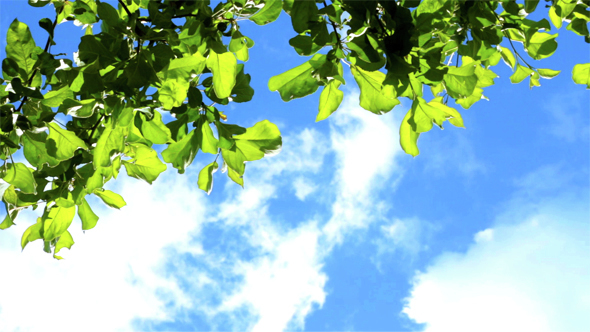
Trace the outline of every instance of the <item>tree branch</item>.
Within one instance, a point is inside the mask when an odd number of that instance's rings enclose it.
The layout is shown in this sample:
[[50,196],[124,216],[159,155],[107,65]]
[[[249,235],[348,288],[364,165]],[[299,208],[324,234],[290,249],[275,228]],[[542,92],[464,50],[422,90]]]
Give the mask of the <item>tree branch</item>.
[[122,0],[118,0],[118,1],[124,9],[130,18],[131,14],[132,15],[128,8],[127,7],[123,2]]

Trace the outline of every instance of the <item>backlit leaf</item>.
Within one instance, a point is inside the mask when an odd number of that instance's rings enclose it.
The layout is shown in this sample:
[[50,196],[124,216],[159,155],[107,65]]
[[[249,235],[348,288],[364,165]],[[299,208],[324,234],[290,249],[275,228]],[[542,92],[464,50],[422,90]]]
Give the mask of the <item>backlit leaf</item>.
[[219,54],[212,50],[211,50],[206,62],[207,66],[211,71],[213,75],[213,86],[216,96],[221,99],[229,97],[233,88],[236,83],[235,75],[236,71],[237,61],[233,53],[229,52]]
[[401,102],[394,96],[386,94],[382,85],[386,75],[378,71],[370,72],[364,70],[358,67],[352,67],[351,70],[354,77],[360,89],[360,106],[367,110],[377,114],[382,114],[390,111],[395,106]]
[[91,229],[95,227],[99,218],[92,210],[86,199],[83,198],[80,205],[78,207],[78,215],[82,222],[82,229],[87,230]]
[[36,191],[37,184],[30,169],[23,163],[6,163],[6,171],[3,177],[3,180],[10,184],[19,189],[24,193],[34,194]]
[[210,164],[204,167],[200,172],[198,178],[198,187],[203,190],[208,194],[210,194],[213,187],[213,173],[217,172],[218,166],[217,161],[216,163],[215,161]]
[[337,80],[333,80],[325,86],[320,96],[319,107],[319,112],[316,118],[316,122],[323,120],[330,116],[334,112],[337,110],[343,99],[344,93],[338,89],[341,83]]
[[46,142],[47,150],[50,156],[54,157],[59,160],[66,160],[71,158],[76,150],[80,148],[84,149],[88,149],[86,143],[76,136],[74,132],[62,129],[55,123],[50,123],[48,126],[50,133]]
[[109,190],[96,189],[92,191],[95,195],[102,199],[102,201],[110,207],[113,208],[119,209],[124,206],[127,204],[121,196]]
[[574,66],[572,73],[572,78],[575,83],[578,84],[586,85],[588,90],[589,88],[590,90],[590,63],[585,63],[587,64],[578,64]]

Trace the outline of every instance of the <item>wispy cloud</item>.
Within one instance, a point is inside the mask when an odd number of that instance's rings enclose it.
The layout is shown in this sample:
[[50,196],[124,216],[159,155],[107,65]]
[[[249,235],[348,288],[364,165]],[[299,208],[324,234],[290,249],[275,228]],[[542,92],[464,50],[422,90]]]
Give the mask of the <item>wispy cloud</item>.
[[[181,176],[169,171],[151,186],[133,179],[118,179],[115,190],[126,198],[128,205],[119,212],[97,207],[96,212],[102,217],[97,227],[85,234],[79,231],[72,232],[76,243],[72,251],[64,253],[65,260],[57,263],[39,250],[39,243],[33,243],[21,254],[18,249],[18,237],[33,220],[32,213],[16,227],[3,232],[0,248],[4,268],[10,272],[11,283],[0,284],[0,319],[4,330],[36,330],[59,325],[62,330],[148,330],[186,326],[192,329],[282,330],[303,328],[306,316],[316,308],[320,308],[328,295],[325,286],[329,277],[323,270],[324,263],[334,247],[377,222],[384,222],[387,204],[379,198],[380,191],[393,189],[394,173],[399,170],[395,158],[401,154],[396,123],[392,116],[378,116],[358,108],[358,92],[347,99],[331,120],[329,136],[311,128],[285,135],[283,153],[267,160],[247,165],[246,189],[216,178],[215,194],[208,198],[195,187],[198,166]],[[308,214],[280,215],[281,207],[298,202],[292,193],[307,204],[311,195],[317,210]],[[98,316],[110,318],[92,324]],[[60,312],[66,312],[69,318],[64,320]],[[28,319],[32,312],[40,319]]]
[[377,249],[375,256],[372,259],[379,269],[381,269],[381,264],[391,256],[396,253],[396,259],[403,258],[406,263],[414,261],[422,253],[429,250],[428,244],[434,234],[439,229],[436,225],[426,221],[417,218],[401,219],[395,219],[379,225],[379,234],[373,242]]
[[586,139],[590,133],[590,128],[587,113],[588,98],[587,93],[576,90],[575,92],[571,92],[556,94],[545,104],[544,111],[548,114],[551,121],[544,129],[552,135],[567,142],[572,143],[581,139]]

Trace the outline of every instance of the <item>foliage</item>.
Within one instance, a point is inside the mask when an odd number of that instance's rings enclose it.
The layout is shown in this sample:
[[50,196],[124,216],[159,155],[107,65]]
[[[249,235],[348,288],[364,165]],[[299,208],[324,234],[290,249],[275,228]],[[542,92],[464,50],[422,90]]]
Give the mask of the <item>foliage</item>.
[[[539,86],[541,78],[553,78],[561,71],[533,67],[517,52],[513,42],[520,42],[531,59],[542,60],[556,51],[558,35],[546,32],[563,25],[589,42],[590,0],[553,0],[549,5],[539,6],[540,0],[511,1],[417,0],[390,1],[318,0],[226,0],[212,7],[208,1],[118,0],[117,8],[100,0],[28,0],[32,7],[54,6],[56,17],[40,19],[39,24],[49,35],[44,49],[36,45],[26,24],[15,19],[10,26],[0,82],[0,156],[2,160],[0,192],[7,212],[0,229],[10,228],[21,209],[43,207],[42,216],[22,234],[22,248],[32,241],[43,240],[45,251],[54,253],[74,243],[68,229],[77,211],[84,230],[92,229],[99,221],[85,197],[93,193],[109,206],[118,209],[126,204],[121,196],[102,187],[118,175],[123,165],[128,175],[152,183],[170,164],[182,174],[200,152],[212,155],[211,162],[199,172],[198,187],[210,193],[214,174],[219,167],[235,182],[243,186],[246,163],[280,151],[282,140],[277,126],[264,120],[249,128],[224,122],[228,119],[215,105],[249,102],[254,94],[245,65],[255,41],[241,33],[239,23],[247,19],[261,26],[275,21],[283,11],[290,15],[296,35],[288,41],[298,54],[312,57],[302,64],[272,78],[267,85],[285,101],[310,95],[321,87],[317,122],[335,113],[343,99],[344,68],[349,68],[360,89],[360,106],[376,114],[384,114],[400,104],[399,97],[411,99],[413,104],[401,123],[400,138],[403,149],[415,157],[418,153],[417,140],[421,134],[448,121],[455,126],[464,127],[460,113],[446,104],[450,98],[466,109],[484,97],[483,89],[493,84],[497,76],[492,69],[502,60],[515,71],[509,80],[516,84],[528,78],[530,87]],[[70,21],[87,27],[73,61],[50,51],[56,41],[55,26]],[[573,67],[573,81],[590,87],[590,63]],[[526,16],[541,7],[547,8],[549,20],[532,21]],[[29,164],[13,162],[16,151],[20,151]],[[434,98],[427,102],[424,87],[429,86]]]

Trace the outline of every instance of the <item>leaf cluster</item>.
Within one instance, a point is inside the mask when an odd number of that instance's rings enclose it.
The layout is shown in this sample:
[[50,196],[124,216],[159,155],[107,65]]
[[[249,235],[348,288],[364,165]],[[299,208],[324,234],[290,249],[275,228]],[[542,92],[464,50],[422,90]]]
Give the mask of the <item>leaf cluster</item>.
[[[448,121],[459,128],[464,126],[460,113],[448,104],[449,99],[466,109],[484,97],[484,88],[493,85],[497,76],[492,69],[502,60],[515,71],[509,80],[517,84],[528,78],[530,87],[539,86],[541,78],[553,78],[561,71],[532,67],[516,49],[513,42],[521,43],[529,61],[546,59],[556,51],[558,35],[547,32],[563,25],[589,42],[587,24],[590,20],[588,0],[556,0],[547,5],[549,20],[532,21],[526,17],[539,7],[540,0],[528,1],[394,0],[228,0],[211,7],[210,1],[118,0],[117,7],[101,0],[29,0],[30,6],[54,8],[54,16],[38,21],[48,35],[44,48],[36,45],[26,24],[15,19],[9,27],[0,83],[0,157],[4,162],[0,170],[0,194],[7,212],[0,229],[12,226],[21,210],[42,207],[41,217],[23,233],[21,245],[38,240],[59,260],[58,251],[74,244],[68,229],[77,213],[85,230],[95,227],[99,218],[88,204],[87,195],[94,195],[116,210],[127,204],[121,196],[104,188],[107,182],[118,177],[122,167],[129,176],[151,183],[170,165],[183,174],[200,152],[210,162],[199,172],[198,187],[210,194],[215,173],[219,168],[242,187],[247,163],[278,152],[283,144],[278,127],[266,120],[249,127],[229,123],[220,106],[251,101],[254,94],[245,65],[255,41],[240,32],[240,22],[249,21],[261,26],[275,21],[283,11],[290,16],[295,36],[288,41],[299,55],[311,57],[300,65],[270,79],[267,86],[285,101],[313,94],[321,87],[317,122],[335,113],[344,98],[345,70],[349,70],[360,89],[360,106],[376,114],[388,113],[406,97],[412,103],[400,126],[400,141],[404,150],[415,157],[419,152],[416,142],[421,134]],[[50,51],[56,43],[55,26],[70,22],[87,27],[72,60]],[[573,81],[590,87],[590,63],[573,67]],[[424,87],[428,86],[434,98],[427,102]],[[13,161],[18,152],[28,163]]]

